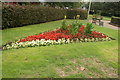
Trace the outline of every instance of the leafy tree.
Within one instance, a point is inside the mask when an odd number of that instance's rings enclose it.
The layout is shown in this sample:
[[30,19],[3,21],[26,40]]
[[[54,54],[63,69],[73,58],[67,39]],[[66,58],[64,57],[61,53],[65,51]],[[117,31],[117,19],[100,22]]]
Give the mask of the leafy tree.
[[[119,16],[120,17],[119,13],[120,15],[120,2],[92,2],[91,6],[91,10],[94,10],[95,15],[96,14],[100,14],[104,16]],[[88,6],[88,5],[87,4],[87,6]]]
[[82,5],[81,4],[80,2],[46,2],[46,4],[50,5],[48,6],[56,7],[57,6],[62,8],[66,7],[73,8],[78,8]]

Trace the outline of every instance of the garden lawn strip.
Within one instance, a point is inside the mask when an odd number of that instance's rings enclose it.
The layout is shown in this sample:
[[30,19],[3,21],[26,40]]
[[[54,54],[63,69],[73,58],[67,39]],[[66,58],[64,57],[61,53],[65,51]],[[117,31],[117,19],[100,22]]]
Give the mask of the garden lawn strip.
[[[42,78],[51,77],[58,78],[63,77],[74,78],[78,77],[79,78],[88,78],[90,77],[95,78],[93,77],[102,78],[117,78],[118,70],[118,30],[109,29],[109,28],[102,27],[95,25],[93,25],[95,30],[108,35],[109,36],[117,40],[115,40],[100,42],[79,43],[73,43],[66,45],[58,45],[48,46],[34,47],[22,48],[18,49],[14,49],[2,51],[2,68],[3,66],[2,73],[3,71],[2,77],[5,78]],[[51,29],[51,30],[60,25],[61,21],[62,20],[58,21],[55,21],[47,23],[42,24],[42,26],[45,26],[41,28],[39,26],[33,25],[22,27],[9,29],[5,30],[2,31],[4,36],[3,35],[3,40],[4,44],[7,42],[22,38],[30,35],[37,34],[40,32],[43,32]],[[78,71],[78,73],[76,73],[70,74],[72,69],[76,71],[78,66],[84,67],[86,69],[83,71]],[[62,70],[65,74],[65,76],[61,76],[59,72],[56,70]],[[82,22],[86,25],[86,21],[80,21]],[[69,23],[73,21],[74,20],[69,20],[68,19]],[[106,71],[102,71],[102,69],[106,69]],[[48,25],[51,25],[51,27],[48,27]],[[68,66],[68,70],[66,69]],[[26,33],[26,34],[22,34],[24,33]],[[15,31],[18,30],[20,31]],[[89,65],[91,66],[86,66]],[[106,68],[107,66],[107,70]],[[65,67],[65,71],[64,69]]]

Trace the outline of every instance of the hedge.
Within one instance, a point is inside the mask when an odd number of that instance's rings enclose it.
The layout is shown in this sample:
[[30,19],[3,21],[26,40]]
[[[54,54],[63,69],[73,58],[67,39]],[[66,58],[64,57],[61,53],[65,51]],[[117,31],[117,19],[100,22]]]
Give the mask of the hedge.
[[9,28],[18,27],[26,25],[35,24],[40,23],[47,22],[55,20],[59,20],[64,18],[64,14],[65,15],[69,16],[67,17],[71,19],[72,16],[73,18],[73,14],[75,11],[75,14],[79,14],[81,15],[81,19],[85,19],[87,18],[86,14],[87,15],[86,11],[81,10],[77,11],[79,10],[72,10],[58,9],[50,7],[41,7],[37,5],[38,6],[32,5],[26,5],[22,6],[18,5],[7,5],[3,4],[2,11],[2,29]]
[[120,27],[120,17],[116,17],[112,16],[111,23],[112,24],[117,26]]
[[74,19],[75,14],[76,15],[80,15],[80,19],[87,19],[87,11],[86,10],[74,9],[70,9],[68,10],[67,11],[67,18],[70,19]]

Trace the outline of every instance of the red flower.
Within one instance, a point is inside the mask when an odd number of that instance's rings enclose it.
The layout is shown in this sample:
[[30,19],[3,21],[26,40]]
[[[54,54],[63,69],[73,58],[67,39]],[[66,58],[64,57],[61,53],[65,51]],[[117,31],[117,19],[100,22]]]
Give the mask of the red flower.
[[48,40],[56,40],[64,38],[67,40],[68,39],[72,40],[73,38],[77,38],[81,39],[88,38],[92,39],[93,38],[105,38],[108,36],[101,34],[103,33],[95,32],[97,31],[92,31],[92,33],[87,35],[84,34],[84,28],[85,28],[83,24],[79,29],[78,31],[79,32],[74,35],[71,34],[69,30],[69,26],[70,27],[69,25],[66,30],[62,30],[62,28],[59,29],[55,31],[46,32],[42,34],[34,35],[25,37],[25,38],[20,40],[19,42],[22,42],[35,40],[39,40],[43,39]]

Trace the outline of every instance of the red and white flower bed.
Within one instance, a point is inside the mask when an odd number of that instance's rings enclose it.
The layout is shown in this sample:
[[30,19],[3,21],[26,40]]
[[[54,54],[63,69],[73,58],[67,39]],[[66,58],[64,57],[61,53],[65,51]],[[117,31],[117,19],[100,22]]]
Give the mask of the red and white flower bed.
[[70,33],[69,28],[72,26],[66,26],[68,27],[64,30],[61,28],[58,29],[54,31],[51,31],[43,33],[36,35],[34,35],[28,36],[24,38],[19,40],[19,41],[11,43],[12,44],[8,44],[3,47],[3,49],[19,48],[24,47],[29,47],[40,46],[55,45],[62,44],[66,44],[76,42],[91,42],[102,41],[111,40],[111,38],[107,36],[102,33],[96,31],[92,31],[91,34],[87,34],[86,36],[84,29],[85,31],[85,27],[83,24],[79,29],[77,33],[73,35],[73,34]]

